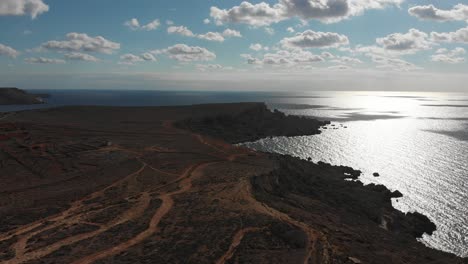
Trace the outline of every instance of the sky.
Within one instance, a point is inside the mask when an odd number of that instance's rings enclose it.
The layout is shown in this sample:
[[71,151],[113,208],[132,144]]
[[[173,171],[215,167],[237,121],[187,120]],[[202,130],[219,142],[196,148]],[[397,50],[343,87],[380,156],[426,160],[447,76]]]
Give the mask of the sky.
[[279,0],[257,1],[221,0],[131,0],[0,0],[0,86],[30,89],[142,89],[169,90],[290,91],[359,90],[468,92],[468,65],[467,61],[468,37],[468,0]]

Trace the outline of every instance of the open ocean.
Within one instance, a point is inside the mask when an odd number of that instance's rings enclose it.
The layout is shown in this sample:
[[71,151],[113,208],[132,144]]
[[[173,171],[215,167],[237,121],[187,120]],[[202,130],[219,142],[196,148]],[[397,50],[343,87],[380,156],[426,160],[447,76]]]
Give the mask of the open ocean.
[[[431,247],[468,257],[468,94],[440,93],[362,92],[320,92],[296,94],[224,92],[172,92],[148,91],[34,90],[33,93],[46,93],[51,95],[46,105],[24,106],[0,106],[0,112],[68,105],[151,106],[261,101],[288,114],[314,117],[325,120],[331,120],[333,125],[326,129],[319,135],[287,138],[281,137],[247,143],[243,145],[262,151],[282,153],[304,158],[311,157],[313,161],[322,161],[337,165],[345,165],[364,171],[361,180],[365,183],[378,183],[403,193],[404,197],[393,201],[393,206],[404,212],[417,211],[426,215],[437,225],[437,231],[431,236],[424,236],[420,241]],[[380,177],[372,177],[373,172],[380,172]]]

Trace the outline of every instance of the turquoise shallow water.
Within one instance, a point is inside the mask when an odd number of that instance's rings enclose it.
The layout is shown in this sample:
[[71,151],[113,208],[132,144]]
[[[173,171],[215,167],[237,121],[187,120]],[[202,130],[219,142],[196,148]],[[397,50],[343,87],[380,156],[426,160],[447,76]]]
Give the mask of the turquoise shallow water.
[[[468,257],[468,94],[438,93],[333,92],[319,92],[304,94],[252,93],[220,92],[172,92],[146,91],[42,90],[33,92],[51,94],[47,105],[33,106],[0,106],[0,112],[67,105],[149,106],[264,101],[272,108],[276,108],[288,114],[309,116],[325,120],[332,120],[335,126],[325,130],[319,135],[289,138],[280,137],[244,144],[259,150],[288,154],[303,158],[311,157],[315,161],[323,161],[338,165],[346,165],[361,170],[365,173],[360,179],[365,183],[376,183],[383,184],[393,190],[400,190],[405,197],[393,202],[394,206],[401,211],[417,211],[427,215],[439,228],[432,236],[424,236],[421,241],[429,246]],[[372,176],[373,172],[379,172],[382,177],[376,178]]]
[[[404,212],[417,211],[427,215],[437,226],[438,230],[431,236],[424,236],[420,241],[426,245],[462,256],[468,256],[468,96],[460,94],[422,93],[391,93],[348,92],[344,93],[321,93],[317,96],[278,98],[270,102],[270,107],[278,109],[288,114],[310,116],[332,121],[335,126],[325,130],[319,135],[288,138],[282,137],[266,139],[244,145],[262,151],[282,153],[304,158],[311,157],[313,161],[323,161],[338,165],[346,165],[361,170],[365,173],[360,179],[365,183],[376,183],[383,184],[393,190],[399,190],[404,194],[404,198],[393,201],[393,206]],[[382,177],[374,178],[373,172],[379,172]]]

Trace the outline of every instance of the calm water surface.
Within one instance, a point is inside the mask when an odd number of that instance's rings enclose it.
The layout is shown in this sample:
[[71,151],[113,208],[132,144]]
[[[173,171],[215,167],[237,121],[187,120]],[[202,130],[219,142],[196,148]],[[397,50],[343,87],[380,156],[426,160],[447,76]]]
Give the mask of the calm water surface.
[[[288,114],[309,116],[326,120],[332,120],[337,129],[326,129],[319,135],[289,138],[281,137],[256,141],[245,145],[259,150],[293,155],[302,158],[310,157],[315,161],[323,161],[338,165],[346,165],[365,172],[361,179],[365,183],[374,183],[383,184],[393,190],[399,190],[404,194],[404,198],[393,201],[394,206],[403,212],[418,211],[428,216],[437,226],[438,230],[431,236],[424,236],[421,241],[429,246],[468,257],[468,94],[418,93],[320,92],[308,94],[293,94],[204,92],[111,91],[57,91],[43,90],[38,92],[51,94],[47,105],[37,106],[0,106],[0,111],[13,111],[32,108],[71,105],[149,106],[258,101],[266,101],[271,108],[276,108]],[[381,177],[376,178],[372,176],[372,172],[379,172]]]
[[[407,93],[329,93],[320,98],[284,98],[277,102],[270,103],[271,108],[277,108],[289,114],[311,116],[332,121],[338,129],[327,129],[320,135],[289,138],[281,137],[244,144],[258,150],[288,154],[303,158],[311,157],[315,161],[323,161],[338,165],[347,165],[364,172],[361,180],[365,183],[375,183],[382,184],[393,190],[400,190],[405,197],[393,202],[394,207],[404,212],[417,211],[427,215],[437,226],[438,230],[431,236],[424,236],[420,241],[429,246],[463,256],[468,256],[468,96],[463,94]],[[376,178],[372,176],[373,172],[379,172],[382,177]]]

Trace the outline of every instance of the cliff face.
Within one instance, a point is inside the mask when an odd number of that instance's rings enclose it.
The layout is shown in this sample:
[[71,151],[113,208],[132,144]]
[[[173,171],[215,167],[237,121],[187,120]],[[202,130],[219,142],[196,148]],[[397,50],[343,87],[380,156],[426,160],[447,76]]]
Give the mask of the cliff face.
[[20,89],[16,88],[0,88],[0,105],[13,105],[17,104],[19,105],[36,104],[40,104],[44,102],[36,95],[32,94],[30,94]]

